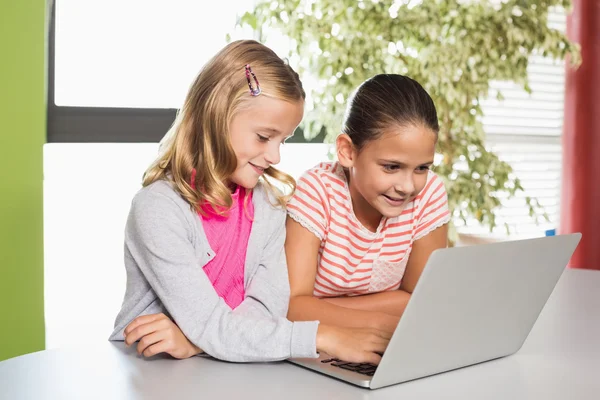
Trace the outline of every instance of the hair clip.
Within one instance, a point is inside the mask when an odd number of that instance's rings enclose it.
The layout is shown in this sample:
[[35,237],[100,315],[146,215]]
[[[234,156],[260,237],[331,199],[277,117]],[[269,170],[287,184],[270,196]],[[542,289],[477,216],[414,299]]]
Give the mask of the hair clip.
[[[257,78],[253,72],[249,64],[245,64],[245,72],[248,83],[249,88],[250,90],[250,94],[253,96],[257,96],[261,94],[261,89]],[[250,75],[253,78],[256,86],[255,88],[252,87],[252,83]]]

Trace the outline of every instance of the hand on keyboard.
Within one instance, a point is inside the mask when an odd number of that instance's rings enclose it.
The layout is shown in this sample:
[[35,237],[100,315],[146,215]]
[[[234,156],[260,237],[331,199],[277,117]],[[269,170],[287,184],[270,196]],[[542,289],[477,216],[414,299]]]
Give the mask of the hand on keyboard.
[[342,361],[334,358],[329,358],[331,359],[322,360],[321,363],[327,363],[333,366],[352,371],[357,372],[369,376],[373,376],[378,366],[373,364],[367,363],[351,363]]
[[333,326],[321,324],[318,329],[317,342],[317,349],[326,353],[333,357],[355,363],[364,363],[379,364],[381,359],[381,355],[386,349],[392,334],[372,328],[350,328]]

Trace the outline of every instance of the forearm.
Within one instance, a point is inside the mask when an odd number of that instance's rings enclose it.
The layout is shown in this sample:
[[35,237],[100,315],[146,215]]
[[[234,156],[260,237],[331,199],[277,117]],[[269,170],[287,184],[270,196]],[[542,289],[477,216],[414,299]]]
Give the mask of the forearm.
[[410,294],[408,292],[401,290],[396,290],[390,291],[364,295],[348,297],[344,297],[326,298],[321,300],[338,306],[356,310],[371,311],[376,311],[400,317],[403,313],[410,298]]
[[312,296],[296,296],[291,298],[288,318],[292,321],[306,321],[317,320],[324,324],[342,327],[357,328],[375,328],[390,332],[394,331],[399,319],[397,316],[387,314],[381,311],[372,311],[356,309],[346,307],[316,298]]

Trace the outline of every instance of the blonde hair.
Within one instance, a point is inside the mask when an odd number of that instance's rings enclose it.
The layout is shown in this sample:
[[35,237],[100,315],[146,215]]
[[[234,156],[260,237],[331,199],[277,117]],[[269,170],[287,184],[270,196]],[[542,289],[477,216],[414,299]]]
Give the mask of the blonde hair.
[[[232,206],[232,197],[226,182],[237,168],[237,159],[229,141],[229,127],[233,117],[244,103],[252,100],[245,73],[245,65],[249,64],[260,82],[261,94],[290,102],[302,101],[306,97],[298,75],[288,64],[267,47],[255,41],[245,40],[230,43],[212,58],[203,68],[194,81],[172,126],[161,143],[160,155],[144,173],[143,187],[159,180],[171,181],[175,189],[197,212],[203,213],[202,206],[208,204],[219,214],[226,212]],[[283,207],[295,189],[295,182],[292,177],[270,166],[264,173],[262,180],[277,204]],[[268,178],[278,181],[291,189],[287,196],[276,188]],[[192,180],[192,170],[196,171],[194,182]]]

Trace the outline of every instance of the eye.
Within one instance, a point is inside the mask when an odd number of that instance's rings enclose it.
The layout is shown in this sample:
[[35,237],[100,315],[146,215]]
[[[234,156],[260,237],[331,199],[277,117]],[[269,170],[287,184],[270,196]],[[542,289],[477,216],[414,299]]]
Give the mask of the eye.
[[256,135],[257,135],[259,141],[265,143],[269,141],[271,139],[268,137],[264,136],[257,133]]
[[430,167],[431,166],[419,166],[416,171],[419,173],[424,173],[429,171]]
[[385,164],[381,166],[383,167],[383,169],[387,172],[394,172],[398,170],[399,170],[400,166],[396,164]]

